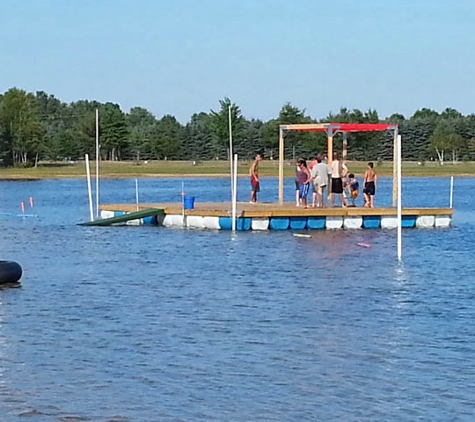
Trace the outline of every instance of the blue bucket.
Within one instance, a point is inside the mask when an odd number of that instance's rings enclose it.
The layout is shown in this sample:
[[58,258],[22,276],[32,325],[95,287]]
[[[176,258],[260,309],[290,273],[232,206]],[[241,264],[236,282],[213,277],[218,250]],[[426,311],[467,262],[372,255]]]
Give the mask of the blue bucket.
[[184,208],[185,210],[189,210],[194,209],[194,205],[195,197],[193,196],[185,196],[184,199]]

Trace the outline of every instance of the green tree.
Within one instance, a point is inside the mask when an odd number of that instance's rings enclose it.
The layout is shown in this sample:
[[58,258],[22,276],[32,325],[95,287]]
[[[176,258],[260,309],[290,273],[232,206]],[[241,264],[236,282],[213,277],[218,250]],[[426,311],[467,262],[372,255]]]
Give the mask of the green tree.
[[152,129],[151,134],[151,152],[156,159],[176,159],[180,157],[182,144],[182,134],[183,128],[174,116],[166,115],[156,123]]
[[454,164],[458,158],[458,152],[463,143],[463,139],[456,131],[453,125],[449,120],[441,120],[438,124],[433,134],[431,135],[430,140],[432,148],[436,151],[440,164],[443,165],[444,161],[444,155],[446,150],[452,151],[452,157]]
[[223,100],[220,100],[220,111],[215,111],[211,110],[209,122],[212,133],[213,140],[214,154],[215,158],[225,158],[229,159],[229,141],[230,137],[229,132],[229,110],[231,110],[231,125],[233,144],[238,144],[242,139],[244,124],[244,118],[242,117],[240,108],[227,97]]
[[211,126],[209,122],[210,116],[206,113],[202,112],[193,114],[190,121],[183,130],[183,150],[185,158],[195,160],[210,160],[214,158],[213,136]]
[[147,109],[140,107],[133,107],[130,111],[126,118],[129,134],[130,132],[130,139],[129,146],[131,152],[137,161],[140,160],[141,153],[146,152],[150,149],[150,141],[153,128],[157,122],[154,116]]
[[99,120],[101,153],[107,157],[107,159],[112,161],[121,160],[121,153],[128,145],[128,129],[125,116],[119,105],[108,102],[100,108],[100,116]]
[[38,118],[36,107],[36,99],[33,94],[17,88],[12,88],[3,95],[0,105],[0,124],[2,135],[2,159],[4,164],[23,165],[30,165],[34,162],[37,163],[42,146],[42,142],[44,134],[44,130]]

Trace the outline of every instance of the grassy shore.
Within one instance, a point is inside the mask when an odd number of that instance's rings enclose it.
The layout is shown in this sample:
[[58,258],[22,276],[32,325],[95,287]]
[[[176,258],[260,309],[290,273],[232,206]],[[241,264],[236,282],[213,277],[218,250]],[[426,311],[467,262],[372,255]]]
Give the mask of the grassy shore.
[[[230,174],[229,161],[205,161],[201,162],[185,161],[149,161],[147,162],[100,162],[100,176],[106,178],[153,177],[225,177]],[[86,173],[84,162],[66,163],[41,163],[35,168],[0,168],[0,180],[16,179],[21,180],[29,180],[51,178],[72,178],[85,177]],[[414,162],[404,162],[402,168],[404,176],[428,177],[467,176],[475,176],[475,162],[462,162],[454,164],[447,162],[442,166],[434,162],[428,162],[421,164]],[[278,176],[278,161],[261,161],[259,172],[261,176]],[[391,176],[393,169],[392,161],[382,163],[375,163],[375,169],[379,176]],[[351,162],[347,163],[349,170],[359,176],[365,172],[366,162]],[[238,171],[239,177],[248,175],[250,161],[239,162]],[[285,177],[291,177],[295,175],[293,162],[286,161],[284,171]],[[91,165],[91,172],[94,176],[95,168],[94,161]]]

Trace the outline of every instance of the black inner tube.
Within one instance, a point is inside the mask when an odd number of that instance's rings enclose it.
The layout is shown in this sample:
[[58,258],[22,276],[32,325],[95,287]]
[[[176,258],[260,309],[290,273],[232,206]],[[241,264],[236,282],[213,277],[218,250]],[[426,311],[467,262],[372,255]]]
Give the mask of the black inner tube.
[[0,284],[12,283],[16,283],[21,278],[22,274],[22,267],[17,263],[13,261],[0,261]]

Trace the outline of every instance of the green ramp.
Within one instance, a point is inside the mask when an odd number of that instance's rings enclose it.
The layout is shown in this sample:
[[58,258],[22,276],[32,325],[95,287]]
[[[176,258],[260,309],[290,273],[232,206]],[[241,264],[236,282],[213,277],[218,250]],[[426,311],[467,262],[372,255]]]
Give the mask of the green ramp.
[[132,220],[139,219],[152,216],[160,215],[164,215],[164,209],[151,208],[139,211],[125,214],[120,216],[96,220],[78,224],[84,226],[108,226],[113,224],[122,223]]

